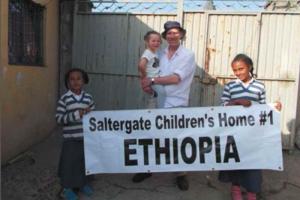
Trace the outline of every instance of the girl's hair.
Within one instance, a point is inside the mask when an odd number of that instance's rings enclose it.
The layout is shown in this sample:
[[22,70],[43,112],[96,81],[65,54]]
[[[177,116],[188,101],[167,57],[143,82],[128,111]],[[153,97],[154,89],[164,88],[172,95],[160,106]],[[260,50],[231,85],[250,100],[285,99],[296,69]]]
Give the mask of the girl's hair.
[[235,62],[240,61],[244,62],[249,68],[250,73],[252,77],[254,76],[253,72],[254,70],[253,66],[253,62],[251,58],[245,54],[239,54],[237,55],[236,55],[231,63],[232,65]]
[[159,34],[157,31],[148,31],[144,36],[144,41],[148,41],[150,39],[150,35],[154,34],[159,36],[161,38],[160,32]]
[[83,70],[79,68],[73,68],[68,71],[67,72],[65,75],[65,80],[64,78],[65,84],[65,86],[68,90],[69,89],[68,82],[69,82],[70,74],[73,72],[80,72],[82,75],[82,77],[85,85],[86,84],[89,82],[89,78],[87,73]]

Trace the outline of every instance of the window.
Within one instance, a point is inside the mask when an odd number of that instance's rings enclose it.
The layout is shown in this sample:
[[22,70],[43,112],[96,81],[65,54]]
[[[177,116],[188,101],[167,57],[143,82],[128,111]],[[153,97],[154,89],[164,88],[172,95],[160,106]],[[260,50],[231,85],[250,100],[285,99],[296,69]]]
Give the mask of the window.
[[8,47],[9,51],[8,55],[9,59],[9,64],[22,65],[43,65],[43,15],[44,7],[29,0],[9,0],[9,4],[8,35]]

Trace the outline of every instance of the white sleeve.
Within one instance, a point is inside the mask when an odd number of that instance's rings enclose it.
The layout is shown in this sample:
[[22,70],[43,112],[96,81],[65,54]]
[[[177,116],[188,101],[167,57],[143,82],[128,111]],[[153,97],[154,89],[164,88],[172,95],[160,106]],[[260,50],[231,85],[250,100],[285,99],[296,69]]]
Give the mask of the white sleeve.
[[175,74],[179,75],[180,79],[182,80],[194,73],[196,68],[196,65],[194,53],[192,53],[188,56],[186,56],[186,58],[180,62],[174,71]]
[[143,53],[141,57],[142,58],[146,58],[148,62],[150,60],[155,56],[153,56],[153,52],[152,54],[147,48]]

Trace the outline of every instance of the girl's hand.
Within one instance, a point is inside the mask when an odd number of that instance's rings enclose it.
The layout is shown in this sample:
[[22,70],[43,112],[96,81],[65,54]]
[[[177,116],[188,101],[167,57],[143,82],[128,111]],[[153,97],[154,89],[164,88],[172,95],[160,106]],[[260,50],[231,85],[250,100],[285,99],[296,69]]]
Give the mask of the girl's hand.
[[245,107],[248,107],[252,105],[250,104],[252,104],[250,100],[244,99],[238,99],[234,100],[229,101],[228,105],[227,103],[228,106],[233,105],[241,105]]
[[92,108],[88,107],[84,109],[85,113],[83,114],[86,114],[90,112],[92,110],[90,109]]
[[241,105],[245,107],[250,107],[252,104],[250,100],[243,99],[239,99],[241,100],[237,100],[239,101],[239,105]]
[[90,112],[91,110],[88,106],[87,108],[81,109],[79,110],[79,114],[82,119],[83,116],[84,115]]
[[79,109],[79,114],[81,119],[82,118],[84,114],[84,109]]
[[282,105],[280,101],[276,101],[275,104],[275,108],[279,111],[281,111],[282,107]]

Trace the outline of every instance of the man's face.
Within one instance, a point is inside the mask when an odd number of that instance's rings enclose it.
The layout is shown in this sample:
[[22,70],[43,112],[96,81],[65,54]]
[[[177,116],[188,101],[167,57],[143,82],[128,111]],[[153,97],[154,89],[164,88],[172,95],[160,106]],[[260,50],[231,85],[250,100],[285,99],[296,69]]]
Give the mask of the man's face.
[[169,30],[168,31],[166,34],[166,39],[169,45],[172,46],[176,46],[180,44],[180,40],[182,36],[182,34],[180,30],[176,28],[173,28]]

